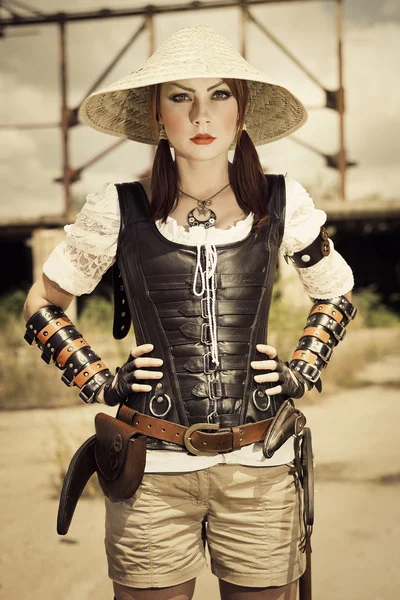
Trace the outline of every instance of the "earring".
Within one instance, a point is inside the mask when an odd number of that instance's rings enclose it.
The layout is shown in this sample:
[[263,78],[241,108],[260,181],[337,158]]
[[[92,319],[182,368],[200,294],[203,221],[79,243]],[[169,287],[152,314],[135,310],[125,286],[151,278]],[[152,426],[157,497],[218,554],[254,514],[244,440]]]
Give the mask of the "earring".
[[168,140],[168,137],[166,133],[164,125],[159,125],[159,140],[166,139],[164,140]]

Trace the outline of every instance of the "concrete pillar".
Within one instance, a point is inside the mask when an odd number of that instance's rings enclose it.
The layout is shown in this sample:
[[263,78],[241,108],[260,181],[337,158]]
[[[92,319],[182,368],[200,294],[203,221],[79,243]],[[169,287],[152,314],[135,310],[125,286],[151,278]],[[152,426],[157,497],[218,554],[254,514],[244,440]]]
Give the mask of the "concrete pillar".
[[291,263],[287,264],[284,258],[279,254],[279,280],[282,302],[289,307],[291,307],[296,310],[304,309],[305,315],[312,305],[309,297],[305,291],[295,268]]
[[[37,229],[33,231],[29,244],[32,251],[33,273],[33,280],[35,281],[42,276],[42,268],[48,257],[54,248],[65,239],[65,231],[61,228],[55,228],[53,229]],[[77,304],[75,299],[74,299],[67,311],[69,318],[73,321],[75,321],[77,316]]]

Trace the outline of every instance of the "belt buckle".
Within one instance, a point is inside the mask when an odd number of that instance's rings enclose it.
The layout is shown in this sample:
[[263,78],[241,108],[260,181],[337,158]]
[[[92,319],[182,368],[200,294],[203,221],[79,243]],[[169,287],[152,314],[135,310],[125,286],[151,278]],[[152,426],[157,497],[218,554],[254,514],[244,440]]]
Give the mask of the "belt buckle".
[[207,308],[207,298],[202,298],[200,302],[201,304],[201,314],[204,319],[208,318],[209,316]]
[[191,441],[191,436],[195,431],[202,430],[211,430],[215,431],[219,430],[219,424],[203,423],[198,423],[192,425],[187,428],[184,434],[183,439],[184,444],[186,448],[191,454],[205,456],[215,456],[218,452],[211,453],[200,450],[194,447]]
[[201,328],[201,342],[207,345],[211,345],[211,341],[210,326],[208,323],[202,323]]
[[212,374],[214,372],[214,368],[213,370],[210,365],[211,358],[211,352],[207,352],[207,353],[203,355],[203,372],[208,375]]

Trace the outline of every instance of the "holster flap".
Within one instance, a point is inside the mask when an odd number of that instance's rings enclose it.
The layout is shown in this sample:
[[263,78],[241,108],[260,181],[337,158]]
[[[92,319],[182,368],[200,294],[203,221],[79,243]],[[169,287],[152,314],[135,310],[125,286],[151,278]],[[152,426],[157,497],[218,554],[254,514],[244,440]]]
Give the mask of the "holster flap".
[[98,413],[95,417],[96,440],[95,449],[95,457],[98,471],[103,475],[106,480],[111,481],[115,480],[119,475],[124,464],[130,440],[137,434],[133,427],[116,418],[103,413]]
[[277,412],[265,438],[263,445],[263,453],[266,458],[271,458],[276,451],[294,434],[299,435],[303,429],[306,423],[306,419],[303,413],[294,406],[293,400],[287,399],[281,406]]
[[96,470],[96,466],[94,452],[95,436],[93,435],[81,445],[74,455],[69,466],[68,470],[64,479],[60,497],[57,520],[57,531],[59,535],[65,535],[68,531],[77,503],[88,481]]

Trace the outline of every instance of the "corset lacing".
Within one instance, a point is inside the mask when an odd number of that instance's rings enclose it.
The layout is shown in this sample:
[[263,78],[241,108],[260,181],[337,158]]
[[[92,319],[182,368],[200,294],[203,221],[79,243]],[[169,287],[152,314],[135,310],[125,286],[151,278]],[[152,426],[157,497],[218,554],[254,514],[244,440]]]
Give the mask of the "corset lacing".
[[[206,293],[207,314],[210,332],[211,346],[211,357],[215,366],[219,365],[217,337],[216,300],[216,285],[215,272],[217,264],[217,253],[216,246],[212,244],[203,244],[197,243],[197,257],[193,285],[193,294],[198,297],[202,297]],[[204,246],[205,256],[205,269],[203,268],[201,258],[201,250]],[[200,289],[198,289],[199,278],[200,280]]]

